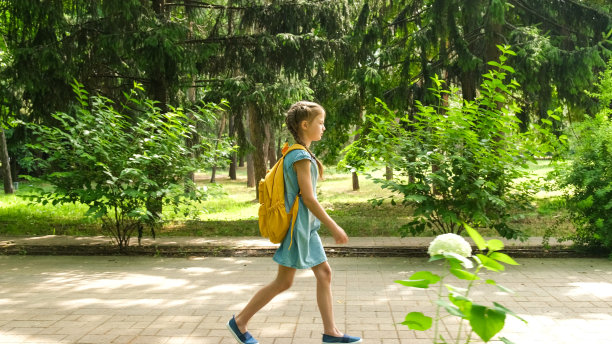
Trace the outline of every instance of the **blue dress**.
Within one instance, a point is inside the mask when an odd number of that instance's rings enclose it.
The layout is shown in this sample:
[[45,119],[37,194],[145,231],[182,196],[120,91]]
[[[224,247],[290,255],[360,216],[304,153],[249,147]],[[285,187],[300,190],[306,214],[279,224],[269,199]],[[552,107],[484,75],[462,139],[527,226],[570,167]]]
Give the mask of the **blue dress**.
[[[320,227],[320,221],[310,211],[304,204],[301,197],[299,199],[299,209],[293,233],[293,242],[290,248],[291,236],[290,229],[274,255],[273,260],[281,265],[297,269],[305,269],[313,267],[327,261],[327,259],[318,231]],[[296,172],[293,168],[294,163],[298,161],[307,159],[311,161],[311,180],[314,194],[316,198],[316,184],[318,176],[318,170],[316,162],[312,156],[305,150],[294,150],[285,155],[283,169],[285,185],[285,203],[286,211],[289,212],[298,193],[299,189]]]

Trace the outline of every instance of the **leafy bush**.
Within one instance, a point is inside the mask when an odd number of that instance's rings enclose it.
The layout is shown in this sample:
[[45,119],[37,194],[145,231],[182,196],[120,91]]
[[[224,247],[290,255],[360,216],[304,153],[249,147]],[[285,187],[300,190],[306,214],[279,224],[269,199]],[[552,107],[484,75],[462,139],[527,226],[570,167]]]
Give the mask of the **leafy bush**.
[[44,170],[44,176],[29,179],[52,185],[53,189],[42,189],[28,197],[43,204],[82,203],[89,207],[87,215],[102,219],[102,229],[113,236],[120,248],[127,247],[135,230],[141,239],[143,228],[150,228],[154,236],[154,227],[159,223],[162,205],[172,206],[176,212],[181,205],[194,205],[194,201],[204,200],[210,192],[204,188],[197,189],[192,181],[184,177],[190,172],[209,166],[220,153],[228,150],[228,146],[223,140],[216,150],[216,135],[205,136],[196,129],[209,122],[214,121],[216,111],[223,111],[219,106],[211,103],[188,112],[176,107],[163,114],[154,102],[141,96],[143,89],[137,84],[130,93],[125,95],[125,102],[118,105],[106,98],[99,96],[89,97],[82,85],[75,83],[73,87],[79,103],[71,113],[54,113],[57,126],[51,127],[43,125],[29,124],[37,136],[36,143],[28,146],[44,158],[37,161]]
[[[543,138],[549,137],[550,132],[542,127],[534,124],[528,133],[520,133],[519,120],[515,115],[519,110],[510,96],[519,85],[507,76],[514,70],[505,64],[508,54],[515,54],[506,47],[501,47],[500,62],[489,62],[493,67],[484,77],[480,95],[472,102],[462,102],[457,89],[445,90],[443,80],[433,77],[434,86],[431,90],[439,103],[434,105],[425,105],[417,102],[417,111],[414,115],[396,113],[379,100],[380,113],[368,114],[359,139],[351,145],[343,163],[351,168],[362,169],[367,163],[382,161],[397,171],[395,180],[375,179],[377,183],[399,195],[401,205],[414,207],[414,219],[403,228],[403,233],[419,234],[428,229],[435,233],[461,233],[464,222],[477,226],[495,228],[502,237],[515,238],[525,236],[522,232],[509,226],[516,209],[525,209],[529,207],[535,188],[530,182],[516,183],[521,178],[527,180],[527,164],[550,147],[541,143]],[[373,204],[381,204],[385,199],[375,199]],[[396,204],[395,195],[390,202]],[[550,124],[551,120],[545,119],[545,123]]]
[[[552,177],[558,182],[558,186],[565,190],[564,201],[570,219],[576,227],[576,232],[564,239],[573,240],[576,247],[597,251],[612,253],[612,186],[612,58],[608,63],[607,68],[600,75],[599,82],[595,84],[597,91],[589,94],[599,100],[600,110],[596,116],[585,120],[574,128],[568,151],[568,157],[567,161],[560,163],[552,173]],[[547,235],[552,234],[552,228]]]
[[574,153],[570,162],[559,169],[559,183],[562,188],[566,188],[565,199],[570,218],[576,227],[576,233],[566,238],[573,240],[577,246],[592,249],[601,249],[612,253],[612,120],[607,109],[594,118],[583,122],[576,130],[577,136],[571,147]]

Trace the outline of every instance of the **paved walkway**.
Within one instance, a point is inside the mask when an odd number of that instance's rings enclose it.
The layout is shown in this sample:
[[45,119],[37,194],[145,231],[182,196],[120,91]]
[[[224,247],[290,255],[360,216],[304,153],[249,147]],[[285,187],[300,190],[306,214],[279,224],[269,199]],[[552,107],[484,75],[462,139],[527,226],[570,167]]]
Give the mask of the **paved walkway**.
[[[0,256],[0,343],[76,343],[185,344],[234,343],[223,326],[230,316],[243,307],[253,293],[275,275],[276,267],[269,257],[213,257],[177,258],[106,256],[16,256]],[[472,296],[482,303],[499,302],[526,318],[528,325],[509,317],[502,335],[518,344],[537,343],[571,344],[578,343],[600,344],[609,343],[612,324],[612,261],[594,258],[542,259],[518,259],[522,265],[508,268],[506,272],[489,276],[517,293],[512,296],[506,295],[487,285],[478,287]],[[334,301],[337,323],[342,330],[364,337],[364,343],[431,343],[432,332],[413,332],[398,324],[409,311],[422,311],[433,316],[432,291],[404,287],[394,282],[422,269],[441,271],[436,263],[427,263],[426,258],[350,258],[332,257]],[[251,321],[250,330],[264,344],[297,343],[301,344],[320,343],[321,324],[315,301],[315,280],[310,270],[297,272],[295,286],[274,300]],[[456,330],[457,325],[451,321],[441,327],[443,334]]]

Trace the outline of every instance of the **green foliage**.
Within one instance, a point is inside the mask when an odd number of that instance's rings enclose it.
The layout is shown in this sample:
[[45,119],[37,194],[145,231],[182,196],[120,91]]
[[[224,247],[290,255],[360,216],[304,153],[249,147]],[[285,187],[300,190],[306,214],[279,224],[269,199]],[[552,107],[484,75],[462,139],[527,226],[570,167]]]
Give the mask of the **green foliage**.
[[[610,104],[612,103],[612,59],[610,59],[607,64],[607,68],[599,74],[599,81],[595,85],[598,91],[594,92],[586,92],[591,96],[598,99],[599,107],[600,111],[609,111]],[[609,34],[612,35],[612,29]]]
[[12,81],[6,72],[8,67],[12,62],[12,57],[6,46],[4,39],[0,39],[0,44],[0,130],[9,128],[14,125],[14,103],[16,102],[16,98],[11,86]]
[[[526,323],[526,321],[504,306],[496,302],[491,306],[477,304],[470,296],[470,290],[483,280],[479,275],[483,268],[491,271],[498,272],[504,271],[505,267],[501,264],[518,265],[511,257],[498,251],[503,249],[503,243],[498,240],[485,241],[478,232],[466,224],[464,225],[468,233],[483,253],[471,257],[475,265],[469,259],[450,253],[432,256],[431,261],[444,260],[444,265],[448,272],[441,276],[434,274],[429,271],[419,271],[410,276],[408,280],[399,280],[394,282],[411,287],[426,288],[439,282],[436,314],[435,318],[429,317],[420,312],[409,312],[401,324],[408,326],[412,330],[426,331],[434,325],[433,344],[450,343],[469,343],[472,333],[476,333],[484,342],[488,342],[503,329],[507,315],[513,316]],[[440,313],[441,308],[445,309],[449,314],[460,318],[457,334],[448,333],[446,339],[439,331],[439,327],[442,320]],[[445,280],[452,273],[457,279],[468,281],[465,288],[446,284]],[[512,291],[498,284],[493,279],[486,279],[483,284],[493,285],[503,292],[512,294]],[[463,326],[466,320],[471,327],[464,333]],[[507,344],[512,342],[503,337],[499,339]],[[473,273],[466,270],[474,268]]]
[[[461,233],[465,221],[480,227],[494,228],[504,238],[516,238],[525,235],[507,224],[513,219],[513,210],[528,208],[534,191],[533,183],[529,181],[518,183],[517,179],[527,177],[527,163],[553,148],[542,140],[550,137],[549,131],[538,125],[533,125],[531,132],[521,133],[518,120],[515,115],[518,110],[511,97],[518,84],[509,78],[512,68],[504,63],[512,51],[505,47],[500,47],[502,54],[499,62],[490,62],[493,68],[485,75],[480,94],[473,102],[466,101],[462,103],[455,89],[443,90],[444,81],[433,77],[434,88],[430,90],[438,101],[437,105],[428,106],[418,103],[416,114],[400,114],[390,109],[380,100],[380,113],[368,114],[360,139],[351,145],[343,162],[347,166],[359,169],[373,162],[383,161],[398,171],[399,176],[393,180],[375,179],[378,184],[400,196],[398,202],[391,196],[391,203],[414,207],[414,220],[404,227],[403,233],[417,235],[428,229],[436,233]],[[373,204],[381,204],[385,199],[374,199]]]
[[602,109],[598,115],[581,123],[575,130],[576,136],[571,145],[571,160],[568,164],[560,165],[556,172],[560,186],[566,189],[565,199],[571,219],[577,227],[575,234],[568,237],[578,246],[594,249],[603,249],[607,252],[612,252],[612,189],[612,115],[610,92],[609,86],[612,81],[612,63],[609,63],[606,71],[602,73],[598,96],[600,102],[608,102],[600,104]]
[[190,205],[192,201],[205,199],[208,193],[206,189],[190,188],[191,181],[183,179],[189,172],[209,166],[221,152],[227,151],[228,147],[222,141],[219,150],[215,150],[215,137],[200,137],[196,145],[186,145],[187,140],[200,135],[196,129],[201,124],[214,120],[215,112],[223,111],[217,104],[204,104],[195,111],[187,111],[177,108],[163,114],[154,102],[141,96],[143,90],[137,83],[131,93],[125,93],[125,102],[117,104],[101,96],[89,97],[82,85],[75,83],[73,87],[79,103],[71,113],[58,112],[52,116],[60,124],[53,128],[44,125],[28,124],[38,137],[36,143],[30,144],[29,148],[38,153],[45,174],[39,178],[28,178],[54,186],[52,190],[41,189],[38,193],[30,195],[31,200],[44,204],[80,203],[89,206],[86,214],[102,220],[102,229],[113,236],[121,248],[129,245],[129,240],[136,229],[141,237],[144,227],[154,228],[161,219],[156,211],[161,211],[162,204],[170,206],[177,211],[181,205]]

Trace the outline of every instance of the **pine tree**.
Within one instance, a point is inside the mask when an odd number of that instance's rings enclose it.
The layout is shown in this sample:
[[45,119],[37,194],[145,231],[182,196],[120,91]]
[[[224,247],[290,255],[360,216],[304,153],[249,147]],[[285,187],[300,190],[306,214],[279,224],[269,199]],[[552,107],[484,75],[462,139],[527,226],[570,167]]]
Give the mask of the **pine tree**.
[[[283,111],[293,102],[310,96],[312,91],[307,82],[319,70],[318,65],[333,57],[345,44],[342,39],[347,29],[347,5],[345,1],[228,1],[225,6],[208,6],[212,10],[220,12],[215,16],[214,30],[202,33],[200,38],[192,39],[187,43],[202,47],[212,47],[206,65],[202,64],[199,73],[210,77],[204,83],[212,89],[211,96],[227,95],[231,93],[230,103],[243,110],[234,114],[248,113],[248,127],[250,134],[255,172],[255,180],[261,180],[265,175],[267,167],[269,147],[274,144],[271,133],[281,128]],[[235,119],[242,119],[240,114]]]

